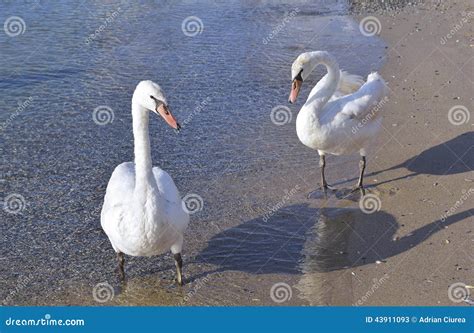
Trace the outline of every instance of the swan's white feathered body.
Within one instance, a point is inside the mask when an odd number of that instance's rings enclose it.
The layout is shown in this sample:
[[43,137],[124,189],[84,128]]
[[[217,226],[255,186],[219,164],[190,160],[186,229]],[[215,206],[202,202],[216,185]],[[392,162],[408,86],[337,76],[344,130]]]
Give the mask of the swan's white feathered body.
[[143,81],[138,84],[133,96],[132,107],[135,161],[123,163],[117,166],[113,172],[108,184],[101,214],[101,224],[115,251],[119,254],[123,253],[134,256],[149,256],[161,254],[171,249],[172,253],[177,254],[181,252],[183,241],[183,234],[189,222],[189,215],[183,209],[180,195],[171,177],[164,171],[156,167],[152,168],[151,155],[148,127],[150,111],[161,115],[173,128],[180,129],[179,125],[169,111],[167,105],[166,100],[159,86],[151,81]]
[[319,64],[327,66],[328,72],[316,85],[312,90],[305,104],[300,111],[297,117],[296,124],[297,135],[301,142],[310,148],[318,150],[320,155],[329,154],[339,155],[357,152],[364,156],[366,149],[381,127],[382,121],[382,115],[380,111],[380,106],[386,98],[388,90],[385,82],[378,73],[370,73],[365,83],[360,76],[349,74],[340,70],[334,58],[324,51],[318,51],[301,54],[292,66],[293,73],[301,72],[306,78],[312,70]]
[[189,216],[183,209],[180,195],[171,177],[164,171],[157,167],[152,168],[154,179],[150,179],[150,183],[144,190],[143,200],[134,200],[135,180],[135,164],[131,162],[125,162],[116,167],[108,184],[101,216],[101,224],[116,252],[121,252],[134,256],[150,256],[163,253],[175,246],[173,253],[180,253],[183,240],[183,234],[189,222]]

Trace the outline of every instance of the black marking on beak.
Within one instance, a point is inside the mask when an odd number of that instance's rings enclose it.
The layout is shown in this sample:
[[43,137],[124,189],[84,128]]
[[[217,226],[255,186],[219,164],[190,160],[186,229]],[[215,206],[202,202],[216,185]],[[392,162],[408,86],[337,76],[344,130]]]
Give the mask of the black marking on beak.
[[296,80],[303,82],[302,76],[301,76],[303,69],[301,69],[297,76],[293,79]]

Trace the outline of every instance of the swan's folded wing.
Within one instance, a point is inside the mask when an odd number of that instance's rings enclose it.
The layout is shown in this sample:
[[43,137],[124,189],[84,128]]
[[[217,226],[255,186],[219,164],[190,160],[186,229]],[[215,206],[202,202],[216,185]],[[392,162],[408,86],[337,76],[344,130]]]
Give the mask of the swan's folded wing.
[[362,77],[358,75],[348,73],[348,72],[340,70],[340,79],[338,84],[337,91],[340,95],[347,95],[355,92],[360,89],[360,88],[364,83],[364,81]]
[[156,182],[160,191],[168,201],[181,204],[181,198],[178,190],[173,180],[169,174],[163,170],[157,167],[153,167],[153,172]]
[[385,101],[388,94],[388,88],[382,77],[377,73],[371,73],[368,77],[367,81],[356,93],[344,97],[338,100],[340,104],[345,103],[339,115],[351,118],[363,119],[369,115],[367,114],[372,114],[371,119],[375,119],[377,116],[383,101]]
[[166,209],[168,213],[167,215],[171,217],[170,221],[174,227],[181,231],[185,230],[189,222],[189,214],[183,210],[182,201],[181,197],[177,188],[173,180],[169,174],[163,170],[157,167],[153,167],[153,172],[157,185],[165,200],[167,204]]
[[[349,73],[341,70],[340,73],[340,78],[336,90],[330,100],[332,101],[339,98],[346,96],[355,92],[360,89],[364,82],[363,78],[361,76]],[[310,97],[314,94],[321,89],[321,87],[325,85],[328,78],[328,73],[321,78],[315,86],[311,92]]]
[[108,235],[111,232],[107,225],[107,221],[111,223],[115,223],[122,218],[123,210],[119,207],[124,205],[127,201],[131,200],[133,194],[133,190],[135,186],[135,176],[134,163],[130,162],[126,162],[117,166],[114,170],[108,183],[101,213],[101,224]]

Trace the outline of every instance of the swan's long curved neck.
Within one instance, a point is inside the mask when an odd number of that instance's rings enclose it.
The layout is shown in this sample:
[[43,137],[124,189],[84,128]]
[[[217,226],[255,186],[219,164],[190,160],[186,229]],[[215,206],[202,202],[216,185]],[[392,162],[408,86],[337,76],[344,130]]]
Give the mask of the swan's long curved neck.
[[149,131],[149,111],[136,103],[132,103],[133,131],[134,139],[135,171],[135,195],[137,196],[143,195],[146,189],[147,185],[152,184],[153,177]]
[[312,92],[305,105],[310,105],[319,113],[323,108],[335,92],[338,86],[340,78],[340,71],[339,66],[336,61],[329,53],[325,52],[312,52],[310,56],[310,60],[311,70],[312,71],[319,65],[323,65],[326,67],[328,75],[323,84],[318,87],[318,91]]

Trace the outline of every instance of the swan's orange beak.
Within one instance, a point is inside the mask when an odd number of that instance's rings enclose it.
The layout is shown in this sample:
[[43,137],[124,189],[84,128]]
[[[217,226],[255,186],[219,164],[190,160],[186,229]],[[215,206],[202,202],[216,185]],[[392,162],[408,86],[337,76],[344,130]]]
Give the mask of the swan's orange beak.
[[292,85],[290,94],[289,99],[289,103],[295,103],[299,93],[302,83],[302,81],[297,79],[295,79],[292,81]]
[[168,108],[165,104],[161,103],[156,110],[158,114],[162,116],[169,126],[170,126],[174,129],[180,131],[181,127],[177,121],[171,113]]

